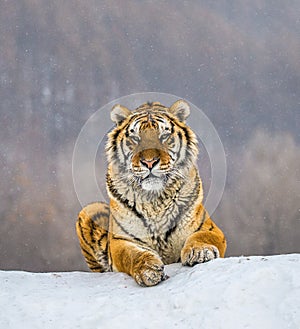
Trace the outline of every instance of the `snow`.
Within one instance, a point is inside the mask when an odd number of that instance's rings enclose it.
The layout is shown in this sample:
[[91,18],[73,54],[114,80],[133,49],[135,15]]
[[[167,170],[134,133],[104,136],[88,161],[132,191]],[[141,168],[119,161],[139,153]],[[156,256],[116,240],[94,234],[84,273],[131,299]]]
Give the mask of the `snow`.
[[122,273],[100,273],[77,272],[47,273],[33,273],[17,271],[0,271],[0,328],[113,328],[203,328],[207,329],[214,328],[250,328],[295,329],[300,327],[300,254],[291,254],[287,255],[240,257],[219,259],[192,267],[184,267],[180,264],[166,265],[167,280],[154,287],[146,288],[139,287],[132,278]]

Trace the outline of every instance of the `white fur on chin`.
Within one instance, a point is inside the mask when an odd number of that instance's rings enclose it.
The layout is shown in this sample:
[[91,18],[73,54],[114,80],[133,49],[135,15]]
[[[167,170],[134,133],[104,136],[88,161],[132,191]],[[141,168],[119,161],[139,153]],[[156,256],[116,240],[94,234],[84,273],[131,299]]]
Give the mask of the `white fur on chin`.
[[158,191],[164,188],[164,185],[162,179],[154,177],[150,177],[143,180],[141,184],[142,188],[143,189],[147,191]]

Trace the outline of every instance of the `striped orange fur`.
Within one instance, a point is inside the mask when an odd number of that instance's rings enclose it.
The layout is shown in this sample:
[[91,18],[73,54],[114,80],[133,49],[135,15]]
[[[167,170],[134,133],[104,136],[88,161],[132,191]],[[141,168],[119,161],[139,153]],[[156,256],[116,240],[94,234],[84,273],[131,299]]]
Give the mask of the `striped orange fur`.
[[190,112],[188,103],[180,99],[169,108],[157,102],[144,104],[132,111],[120,105],[116,105],[112,110],[111,117],[117,126],[108,134],[106,151],[108,162],[106,183],[110,201],[109,205],[102,203],[93,203],[82,209],[76,224],[77,233],[82,251],[88,265],[93,272],[120,271],[130,274],[140,286],[153,286],[165,279],[164,265],[181,261],[183,265],[191,266],[219,257],[224,257],[226,249],[226,241],[223,233],[212,220],[202,204],[203,198],[202,184],[196,164],[198,149],[197,139],[193,131],[186,125],[185,121]]

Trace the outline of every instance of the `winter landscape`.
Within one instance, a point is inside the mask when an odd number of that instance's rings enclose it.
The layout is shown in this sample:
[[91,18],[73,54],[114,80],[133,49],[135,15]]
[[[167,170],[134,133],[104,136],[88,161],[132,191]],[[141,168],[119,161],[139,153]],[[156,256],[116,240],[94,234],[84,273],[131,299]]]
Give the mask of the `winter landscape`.
[[6,271],[0,271],[1,290],[0,295],[0,328],[44,328],[112,328],[138,328],[181,328],[230,329],[234,328],[273,329],[298,329],[300,325],[300,254],[290,254],[290,255],[238,257],[219,259],[192,267],[184,267],[180,264],[173,264],[165,267],[169,278],[157,286],[150,288],[139,287],[132,278],[122,273],[108,273],[102,274],[78,272],[38,273]]
[[[300,37],[300,1],[257,0],[247,1],[188,1],[176,0],[156,1],[40,0],[4,1],[0,2],[0,199],[0,329],[95,328],[174,328],[233,329],[237,328],[270,329],[300,329],[300,324]],[[203,111],[216,131],[223,146],[226,160],[226,182],[224,192],[215,212],[210,214],[226,235],[228,246],[225,259],[219,259],[190,268],[177,264],[166,266],[167,280],[152,288],[140,288],[129,275],[121,273],[98,274],[89,272],[82,256],[75,230],[76,215],[84,205],[78,198],[78,191],[84,194],[88,203],[101,199],[89,186],[75,189],[72,160],[77,139],[86,123],[101,109],[108,108],[101,118],[110,113],[107,105],[127,95],[135,95],[143,92],[166,93],[186,100]],[[77,162],[84,182],[92,174],[100,185],[105,176],[104,156],[100,148],[94,153],[92,172],[87,165],[85,156]],[[199,168],[206,198],[212,184],[213,168],[209,151],[200,138]],[[95,127],[95,137],[87,140],[87,151],[100,144],[101,138],[113,127],[110,119]],[[208,126],[191,116],[186,123],[201,127]],[[154,97],[148,101],[162,101]]]

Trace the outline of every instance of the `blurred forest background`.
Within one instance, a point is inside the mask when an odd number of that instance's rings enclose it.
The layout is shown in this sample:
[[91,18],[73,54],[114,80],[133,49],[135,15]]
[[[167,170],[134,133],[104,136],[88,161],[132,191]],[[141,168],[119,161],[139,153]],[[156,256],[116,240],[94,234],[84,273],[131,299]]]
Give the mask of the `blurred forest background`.
[[202,109],[216,127],[226,151],[228,167],[227,183],[223,199],[213,217],[228,237],[228,255],[270,254],[300,252],[300,21],[300,2],[275,0],[227,1],[170,1],[26,0],[1,0],[0,5],[0,185],[0,232],[0,269],[18,269],[36,271],[87,270],[77,242],[74,226],[80,206],[73,187],[71,166],[74,145],[81,128],[89,117],[102,106],[116,98],[138,92],[155,91],[173,94],[186,99]]

